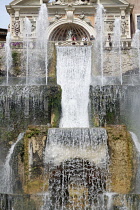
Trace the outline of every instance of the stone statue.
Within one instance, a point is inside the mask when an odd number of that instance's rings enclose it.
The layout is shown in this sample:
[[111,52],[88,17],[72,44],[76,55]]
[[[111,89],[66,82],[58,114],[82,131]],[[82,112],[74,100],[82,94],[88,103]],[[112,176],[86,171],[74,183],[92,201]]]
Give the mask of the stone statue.
[[67,39],[67,41],[71,41],[72,39],[72,31],[70,29],[67,33],[66,41]]
[[14,28],[15,34],[17,37],[20,31],[20,21],[18,20],[17,19],[14,23]]

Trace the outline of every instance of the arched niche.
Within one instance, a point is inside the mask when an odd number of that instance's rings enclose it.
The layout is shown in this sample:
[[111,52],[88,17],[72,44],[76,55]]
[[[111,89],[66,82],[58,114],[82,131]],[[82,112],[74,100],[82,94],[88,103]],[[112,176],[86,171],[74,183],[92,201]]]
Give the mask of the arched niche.
[[85,30],[82,26],[72,23],[66,23],[68,24],[63,24],[55,28],[52,33],[51,33],[49,38],[51,42],[52,41],[64,41],[68,39],[68,35],[70,31],[71,33],[71,35],[75,36],[77,41],[79,41],[83,38],[81,37],[90,37],[90,35],[87,30]]
[[48,30],[47,35],[50,41],[66,41],[69,30],[70,31],[73,33],[71,34],[75,36],[77,41],[79,41],[81,40],[83,36],[87,36],[89,38],[92,34],[95,38],[95,31],[93,27],[89,25],[84,21],[81,20],[77,18],[76,18],[72,21],[74,22],[68,22],[67,19],[61,19],[55,22],[51,25],[49,26]]

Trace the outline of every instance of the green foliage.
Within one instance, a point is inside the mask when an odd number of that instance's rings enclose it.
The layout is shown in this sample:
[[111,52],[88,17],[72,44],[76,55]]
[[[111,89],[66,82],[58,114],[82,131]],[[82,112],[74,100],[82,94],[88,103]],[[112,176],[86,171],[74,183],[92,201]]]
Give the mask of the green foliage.
[[30,133],[27,134],[27,138],[31,138],[31,137],[39,134],[40,132],[38,129],[34,128],[33,128]]
[[20,56],[21,56],[19,52],[15,51],[12,52],[13,64],[13,69],[15,76],[19,75],[21,73],[20,68]]

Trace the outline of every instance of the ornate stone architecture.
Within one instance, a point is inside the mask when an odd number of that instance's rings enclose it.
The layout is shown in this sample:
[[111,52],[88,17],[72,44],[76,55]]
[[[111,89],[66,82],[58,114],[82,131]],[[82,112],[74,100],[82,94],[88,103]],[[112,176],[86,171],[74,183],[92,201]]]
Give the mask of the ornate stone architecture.
[[134,6],[131,17],[131,29],[133,35],[137,29],[140,29],[140,1],[138,0],[127,0],[129,3],[134,5]]
[[49,2],[46,0],[13,0],[10,4],[6,6],[7,10],[11,17],[10,29],[12,33],[12,40],[22,40],[23,36],[23,30],[24,18],[27,17],[29,18],[32,24],[32,37],[35,38],[36,30],[36,22],[38,15],[39,9],[41,4],[44,3],[47,5],[49,18],[49,22],[48,37],[50,41],[64,41],[68,39],[68,34],[71,33],[76,37],[76,40],[81,40],[83,36],[87,36],[89,39],[92,34],[96,38],[95,23],[95,19],[97,4],[100,3],[104,5],[105,11],[105,35],[108,40],[108,34],[113,34],[114,22],[115,18],[120,18],[122,22],[122,39],[127,40],[131,39],[131,23],[130,18],[132,13],[133,7],[128,1],[124,0],[68,0],[57,0]]

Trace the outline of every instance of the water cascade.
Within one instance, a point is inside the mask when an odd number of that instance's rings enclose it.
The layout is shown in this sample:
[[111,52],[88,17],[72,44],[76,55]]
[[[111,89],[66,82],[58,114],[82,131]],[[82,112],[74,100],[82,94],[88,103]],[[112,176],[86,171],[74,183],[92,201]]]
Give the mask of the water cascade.
[[[104,192],[106,187],[106,183],[105,182],[107,174],[108,160],[107,137],[106,130],[99,128],[71,128],[55,129],[48,129],[48,137],[45,152],[45,157],[46,173],[49,174],[49,184],[50,208],[55,209],[76,209],[80,204],[80,209],[83,209],[92,207],[92,209],[97,209],[101,204],[103,196],[98,194]],[[99,203],[96,203],[96,199],[97,199]],[[104,209],[104,203],[102,210]]]
[[6,76],[7,74],[6,79],[6,85],[9,85],[9,72],[11,68],[12,64],[12,55],[10,43],[11,43],[11,35],[9,31],[7,34],[5,46],[5,52],[6,56],[5,60],[6,66],[6,72],[7,72]]
[[104,46],[103,47],[104,39],[104,9],[103,5],[99,4],[98,5],[96,14],[96,18],[95,27],[97,36],[96,37],[95,43],[96,59],[96,64],[97,72],[100,72],[101,82],[102,87],[104,83],[104,54],[103,56],[104,52],[104,48],[103,50]]
[[140,143],[138,138],[136,134],[132,132],[130,132],[131,135],[135,145],[135,147],[137,151],[137,168],[138,166],[136,177],[136,181],[135,192],[139,194],[140,192],[140,187],[139,189],[140,185],[140,180],[139,182],[140,174]]
[[32,56],[31,55],[29,49],[30,51],[30,46],[31,30],[31,24],[30,20],[26,17],[24,21],[24,26],[23,37],[23,41],[24,47],[23,45],[24,51],[25,60],[26,66],[26,85],[29,85],[30,83],[29,79],[30,71],[30,65]]
[[[31,23],[28,18],[25,18],[24,31],[24,60],[26,64],[26,86],[9,86],[9,81],[8,74],[10,67],[7,68],[7,86],[1,86],[0,91],[0,168],[5,159],[5,164],[1,171],[1,181],[0,193],[6,194],[0,194],[0,209],[5,210],[33,209],[50,210],[74,210],[78,209],[103,210],[110,210],[115,209],[124,210],[139,210],[140,206],[139,189],[140,189],[139,176],[140,172],[138,170],[136,181],[137,187],[134,189],[136,161],[133,161],[135,157],[132,138],[139,153],[139,143],[140,131],[139,127],[140,111],[139,107],[140,101],[140,88],[133,86],[122,86],[121,49],[120,40],[121,34],[120,19],[115,21],[113,48],[114,58],[119,59],[118,66],[113,65],[114,73],[119,68],[119,85],[105,86],[104,55],[104,9],[102,5],[98,3],[96,19],[96,32],[95,47],[86,45],[57,46],[55,49],[50,48],[54,54],[56,49],[57,59],[50,59],[50,63],[53,67],[52,83],[48,85],[37,85],[39,77],[45,78],[47,84],[47,76],[48,72],[47,67],[47,36],[48,18],[46,5],[42,4],[37,22],[37,38],[34,43]],[[97,70],[97,78],[97,86],[91,86],[91,74],[94,69],[94,65]],[[139,55],[139,31],[137,31],[133,41],[133,44]],[[18,139],[11,147],[6,158],[7,145],[16,138]],[[126,127],[131,128],[138,136],[128,132]],[[59,20],[62,15],[55,15],[57,24]],[[92,53],[96,60],[95,64],[91,59]],[[8,57],[6,65],[11,66],[10,62]],[[18,151],[17,147],[20,142],[22,146]],[[71,11],[66,13],[70,18]],[[57,77],[57,85],[56,83],[53,76]],[[18,185],[17,189],[13,191],[14,186]],[[54,68],[57,67],[57,76]],[[25,135],[24,134],[22,130],[26,130]],[[59,7],[52,3],[52,6]],[[57,66],[53,63],[57,61]],[[139,61],[140,68],[140,57],[138,57]],[[19,142],[24,137],[23,141]],[[100,81],[98,84],[98,77]],[[8,195],[5,193],[12,193]]]
[[43,67],[44,69],[45,67],[45,73],[46,83],[47,85],[48,69],[47,71],[48,65],[47,53],[48,41],[47,32],[49,23],[48,18],[48,13],[47,9],[46,4],[42,4],[40,8],[39,15],[37,21],[36,38],[36,51],[37,67],[35,72],[35,76],[37,76],[38,70],[41,73],[39,70],[43,68],[42,67],[41,65],[42,65],[39,60],[43,61],[46,64]]
[[[115,75],[119,68],[120,80],[121,86],[122,84],[122,68],[121,53],[121,23],[120,19],[116,19],[114,23],[115,27],[114,28],[113,45],[113,49],[114,59],[112,61],[114,62],[112,63],[113,69],[113,75]],[[118,65],[116,65],[115,59],[118,58]]]
[[14,182],[13,177],[14,179],[13,171],[11,165],[12,156],[16,146],[20,140],[22,140],[24,136],[24,133],[20,133],[17,139],[17,140],[11,147],[6,158],[4,166],[2,172],[2,177],[1,179],[3,180],[0,180],[1,182],[1,186],[0,188],[1,192],[6,193],[12,193],[13,191]]
[[90,46],[84,47],[78,47],[72,46],[70,47],[57,47],[57,82],[60,86],[61,84],[62,92],[62,117],[60,123],[60,127],[65,127],[69,128],[74,127],[89,127],[88,109],[89,93],[89,87],[91,80],[91,48]]

